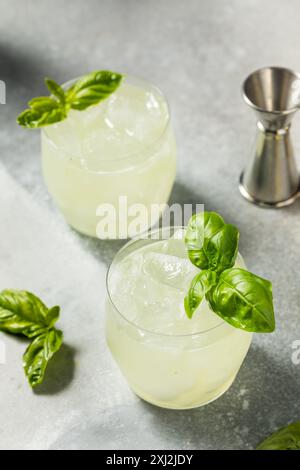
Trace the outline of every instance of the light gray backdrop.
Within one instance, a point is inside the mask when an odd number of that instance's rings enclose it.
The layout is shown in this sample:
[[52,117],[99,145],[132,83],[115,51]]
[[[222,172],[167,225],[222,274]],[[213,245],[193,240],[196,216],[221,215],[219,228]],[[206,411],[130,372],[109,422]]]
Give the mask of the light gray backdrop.
[[[0,78],[7,82],[7,105],[0,105],[0,287],[27,288],[39,294],[51,305],[58,303],[62,308],[61,326],[65,332],[66,345],[48,374],[46,383],[37,394],[32,393],[24,378],[20,359],[26,343],[0,334],[6,346],[6,365],[0,365],[0,448],[64,448],[251,449],[274,429],[300,417],[300,367],[291,363],[292,342],[300,338],[299,284],[300,202],[285,210],[269,211],[252,206],[241,199],[237,187],[239,174],[249,156],[254,136],[255,118],[241,101],[240,86],[245,76],[254,69],[266,65],[282,65],[300,70],[299,2],[274,0],[229,0],[152,0],[68,0],[34,1],[0,0]],[[251,349],[234,385],[222,398],[203,408],[182,412],[162,410],[142,402],[131,394],[107,351],[103,336],[103,304],[106,266],[121,244],[90,240],[71,231],[54,208],[41,179],[39,133],[18,128],[14,120],[29,98],[44,93],[43,79],[47,74],[60,82],[101,67],[143,76],[160,86],[169,99],[178,142],[178,174],[171,201],[204,203],[206,209],[219,211],[227,220],[238,225],[241,233],[241,250],[251,271],[273,280],[278,331],[272,335],[257,335]],[[300,116],[295,118],[294,133],[295,150],[300,154]]]

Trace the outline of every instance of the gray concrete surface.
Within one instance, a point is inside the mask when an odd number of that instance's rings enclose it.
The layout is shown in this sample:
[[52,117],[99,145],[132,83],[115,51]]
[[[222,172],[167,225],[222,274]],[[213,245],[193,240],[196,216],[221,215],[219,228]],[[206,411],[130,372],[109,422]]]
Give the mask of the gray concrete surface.
[[[24,342],[1,334],[0,341],[6,346],[6,364],[0,364],[0,448],[37,449],[142,449],[252,449],[263,438],[278,427],[300,418],[300,366],[291,362],[292,342],[300,339],[299,283],[300,239],[300,201],[290,208],[274,211],[263,210],[246,203],[237,191],[238,176],[251,152],[254,134],[254,117],[240,99],[240,85],[244,77],[254,69],[266,65],[282,65],[300,70],[299,26],[300,6],[298,1],[220,0],[116,0],[106,1],[86,0],[16,1],[0,0],[0,78],[7,82],[7,105],[0,105],[0,228],[0,287],[26,288],[40,294],[48,304],[60,304],[62,308],[61,326],[65,332],[65,345],[54,366],[50,367],[45,385],[36,393],[32,393],[24,379],[20,358],[25,346]],[[222,398],[203,408],[181,412],[157,409],[132,396],[107,350],[103,336],[103,304],[106,266],[122,243],[97,241],[78,235],[67,227],[54,207],[42,181],[40,163],[39,132],[30,132],[17,127],[15,119],[30,97],[44,93],[43,78],[48,75],[61,82],[96,68],[109,68],[143,76],[159,85],[169,98],[178,142],[178,174],[172,197],[173,201],[205,203],[206,209],[214,209],[239,226],[241,234],[241,250],[251,270],[273,281],[278,331],[271,335],[257,335],[235,383]],[[296,153],[300,156],[300,114],[295,120],[293,132]]]

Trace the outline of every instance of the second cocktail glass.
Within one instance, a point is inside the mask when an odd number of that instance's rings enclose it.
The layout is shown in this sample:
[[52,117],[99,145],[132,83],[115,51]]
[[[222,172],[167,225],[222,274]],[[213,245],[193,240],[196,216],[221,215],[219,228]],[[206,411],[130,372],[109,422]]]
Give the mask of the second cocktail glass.
[[[168,200],[176,174],[176,144],[170,121],[169,107],[163,94],[154,86],[143,80],[131,77],[125,77],[120,87],[107,99],[83,111],[71,111],[67,119],[59,123],[45,127],[42,131],[42,160],[44,177],[50,193],[69,224],[82,233],[99,238],[128,238],[127,228],[129,224],[127,215],[120,217],[119,208],[120,196],[125,197],[127,206],[142,204],[149,215],[151,204],[164,205]],[[99,226],[99,218],[108,203],[115,212],[114,232],[109,234]],[[140,231],[148,230],[149,226],[147,221]],[[73,83],[69,82],[67,88]]]

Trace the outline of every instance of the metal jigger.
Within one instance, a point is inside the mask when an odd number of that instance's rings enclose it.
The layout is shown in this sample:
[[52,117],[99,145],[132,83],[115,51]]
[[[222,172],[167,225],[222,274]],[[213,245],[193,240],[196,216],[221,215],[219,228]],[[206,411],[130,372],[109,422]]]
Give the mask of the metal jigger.
[[267,207],[281,207],[293,203],[299,194],[299,175],[294,158],[290,135],[291,120],[300,106],[300,79],[299,75],[288,69],[276,67],[267,67],[256,71],[247,77],[243,85],[243,97],[245,101],[255,112],[258,119],[257,124],[258,129],[254,157],[252,161],[241,175],[239,188],[242,195],[248,200],[256,204]]

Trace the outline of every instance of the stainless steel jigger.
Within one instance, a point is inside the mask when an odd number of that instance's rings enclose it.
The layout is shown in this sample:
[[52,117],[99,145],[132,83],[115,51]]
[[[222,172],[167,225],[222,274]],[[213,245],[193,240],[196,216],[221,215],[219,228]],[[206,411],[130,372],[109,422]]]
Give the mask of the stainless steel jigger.
[[288,69],[276,67],[267,67],[256,71],[247,77],[243,85],[243,97],[245,101],[255,112],[258,119],[257,124],[257,136],[253,160],[241,175],[239,188],[242,195],[248,200],[256,204],[267,207],[281,207],[293,203],[299,195],[299,175],[294,158],[290,135],[291,120],[300,106],[300,79],[299,75]]

